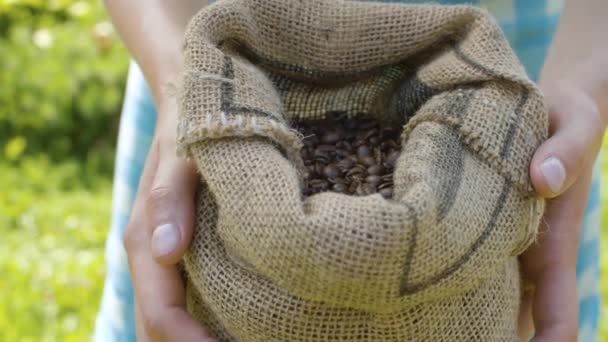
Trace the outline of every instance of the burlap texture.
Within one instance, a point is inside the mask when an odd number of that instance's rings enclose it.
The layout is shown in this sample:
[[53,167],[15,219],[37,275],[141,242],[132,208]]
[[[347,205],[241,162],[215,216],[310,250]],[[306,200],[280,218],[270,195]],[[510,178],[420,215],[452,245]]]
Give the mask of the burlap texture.
[[[547,137],[547,111],[540,92],[528,78],[493,19],[480,9],[464,6],[383,4],[330,0],[226,0],[204,9],[191,22],[184,44],[186,71],[180,94],[179,147],[196,162],[202,181],[197,201],[197,218],[193,241],[185,258],[189,310],[221,340],[262,341],[472,341],[515,341],[520,292],[520,282],[516,256],[533,240],[544,202],[532,193],[527,170],[534,149]],[[289,127],[290,120],[316,118],[337,111],[398,122],[409,119],[403,131],[402,151],[394,173],[394,199],[386,200],[379,195],[356,197],[327,192],[303,199],[299,169],[300,136]]]

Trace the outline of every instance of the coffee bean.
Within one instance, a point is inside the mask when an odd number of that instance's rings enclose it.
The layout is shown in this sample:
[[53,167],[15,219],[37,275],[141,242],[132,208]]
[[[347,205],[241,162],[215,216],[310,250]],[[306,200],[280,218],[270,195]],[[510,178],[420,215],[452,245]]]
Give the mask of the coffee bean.
[[330,165],[325,166],[323,170],[323,175],[329,180],[334,179],[339,176],[341,172],[340,171],[338,167],[334,164],[330,164]]
[[322,136],[321,141],[325,144],[334,144],[340,140],[341,139],[341,135],[336,131],[331,131],[327,132]]
[[365,182],[370,184],[374,186],[374,187],[378,185],[381,181],[381,177],[377,175],[370,175],[365,178]]
[[368,119],[363,119],[358,126],[359,129],[364,131],[372,129],[377,127],[378,126],[378,122],[374,120]]
[[392,184],[393,179],[393,175],[391,174],[385,174],[381,176],[383,182],[391,182]]
[[397,150],[393,150],[386,158],[386,163],[391,166],[389,167],[394,167],[398,158],[400,154],[401,153]]
[[317,175],[321,176],[323,174],[324,164],[321,162],[316,162],[314,166],[314,173]]
[[359,164],[358,164],[353,167],[350,168],[347,173],[347,176],[357,175],[361,175],[365,173],[366,173],[366,169],[363,165]]
[[319,151],[327,153],[335,152],[336,148],[335,146],[327,144],[321,144],[323,145],[319,145],[316,147],[316,151]]
[[343,172],[347,172],[353,165],[354,164],[352,160],[348,158],[346,158],[339,161],[338,160],[337,167]]
[[368,174],[373,175],[380,175],[384,171],[384,167],[381,165],[376,164],[369,167],[368,166],[367,172]]
[[359,139],[355,139],[352,145],[353,148],[357,148],[361,146],[366,144],[366,141],[364,139],[360,138]]
[[375,147],[379,145],[381,140],[380,139],[379,137],[375,136],[371,137],[368,140],[370,146]]
[[325,163],[329,162],[330,158],[330,156],[328,152],[321,150],[318,147],[314,152],[314,160],[321,163]]
[[343,193],[347,192],[348,188],[346,184],[341,183],[337,183],[332,186],[332,190],[336,192]]
[[341,159],[348,157],[350,154],[351,153],[347,150],[343,149],[335,149],[336,157],[337,157]]
[[371,166],[376,164],[376,159],[373,157],[370,156],[360,159],[361,163],[366,166]]
[[382,182],[378,187],[378,189],[392,188],[393,187],[393,183],[391,182]]
[[338,149],[347,151],[351,151],[351,144],[346,140],[342,140],[338,142],[337,142],[335,146],[336,146],[336,149]]
[[310,181],[310,184],[313,189],[327,190],[329,186],[329,184],[326,180],[318,179],[314,179]]
[[361,159],[371,156],[371,152],[369,148],[365,145],[362,145],[357,148],[357,156],[360,160]]
[[386,199],[388,199],[392,197],[393,193],[393,189],[392,187],[390,188],[384,188],[379,190],[379,193]]

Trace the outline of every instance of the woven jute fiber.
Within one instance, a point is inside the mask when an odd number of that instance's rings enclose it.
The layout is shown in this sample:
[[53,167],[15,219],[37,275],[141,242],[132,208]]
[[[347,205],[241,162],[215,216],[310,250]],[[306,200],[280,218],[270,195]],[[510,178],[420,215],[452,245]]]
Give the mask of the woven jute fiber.
[[[195,236],[184,260],[189,311],[220,340],[274,341],[515,341],[521,288],[517,257],[534,239],[544,203],[532,191],[527,168],[534,150],[547,136],[547,110],[540,92],[529,79],[492,17],[480,9],[464,6],[410,5],[330,0],[223,0],[203,10],[193,18],[184,40],[185,72],[180,92],[179,149],[196,163],[202,182],[197,196]],[[394,197],[388,201],[378,194],[358,197],[328,192],[308,197],[302,196],[300,146],[302,139],[289,125],[296,120],[319,118],[334,112],[374,117],[386,122],[404,122],[401,154],[394,172]]]

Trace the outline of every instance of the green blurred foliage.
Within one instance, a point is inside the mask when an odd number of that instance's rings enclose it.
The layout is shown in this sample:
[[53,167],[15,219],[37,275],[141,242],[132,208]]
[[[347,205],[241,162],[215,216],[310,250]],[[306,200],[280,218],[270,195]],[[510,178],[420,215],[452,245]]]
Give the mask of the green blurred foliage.
[[44,155],[36,158],[25,158],[18,166],[0,163],[0,189],[12,189],[0,196],[0,234],[3,240],[0,249],[0,294],[0,341],[85,341],[90,340],[103,286],[104,268],[104,242],[110,219],[111,188],[110,179],[98,177],[94,186],[86,186],[78,181],[83,168],[75,162],[51,163]]
[[0,88],[0,146],[4,145],[4,155],[7,159],[15,161],[23,156],[43,152],[53,160],[72,158],[85,162],[104,174],[110,174],[120,108],[128,63],[127,53],[119,41],[106,15],[101,1],[51,0],[0,0],[0,84],[5,85]]
[[104,243],[110,222],[111,183],[117,127],[128,65],[128,55],[115,33],[100,0],[0,0],[0,136],[0,235],[3,241],[0,245],[0,341],[90,341],[100,300],[104,276]]

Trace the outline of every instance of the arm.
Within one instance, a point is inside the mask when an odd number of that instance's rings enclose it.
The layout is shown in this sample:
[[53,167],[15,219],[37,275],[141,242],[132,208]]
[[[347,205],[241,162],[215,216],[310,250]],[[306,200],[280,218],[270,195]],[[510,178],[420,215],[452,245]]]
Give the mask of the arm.
[[178,80],[182,69],[182,42],[189,19],[207,2],[199,0],[182,0],[178,2],[157,0],[105,0],[106,6],[125,44],[141,68],[153,94],[158,111],[156,130],[124,237],[124,241],[135,291],[136,320],[138,341],[211,341],[207,332],[189,316],[186,310],[184,286],[175,264],[181,258],[191,239],[194,214],[194,193],[198,177],[188,162],[176,156],[176,139],[177,113],[176,102],[164,93],[165,85]]
[[532,315],[536,332],[535,341],[575,341],[577,334],[576,260],[580,233],[590,184],[592,167],[600,147],[608,116],[608,40],[605,35],[608,30],[608,2],[601,0],[567,0],[561,20],[541,75],[540,85],[545,93],[550,109],[550,138],[535,152],[530,171],[535,190],[548,199],[543,225],[538,240],[522,257],[522,269],[524,276],[534,287],[534,291],[526,293],[521,318],[524,323]]
[[601,0],[567,0],[562,17],[543,69],[540,82],[542,86],[547,86],[562,79],[567,79],[575,82],[594,99],[602,110],[603,120],[606,120],[608,106],[608,39],[606,35],[608,31],[608,2]]
[[131,1],[111,0],[105,0],[106,7],[117,29],[127,48],[142,70],[150,86],[157,104],[162,101],[162,89],[167,83],[176,81],[180,75],[183,63],[182,52],[182,43],[187,24],[192,17],[203,7],[209,3],[205,0],[180,0],[178,5],[173,1],[153,0],[144,1],[140,0]]

